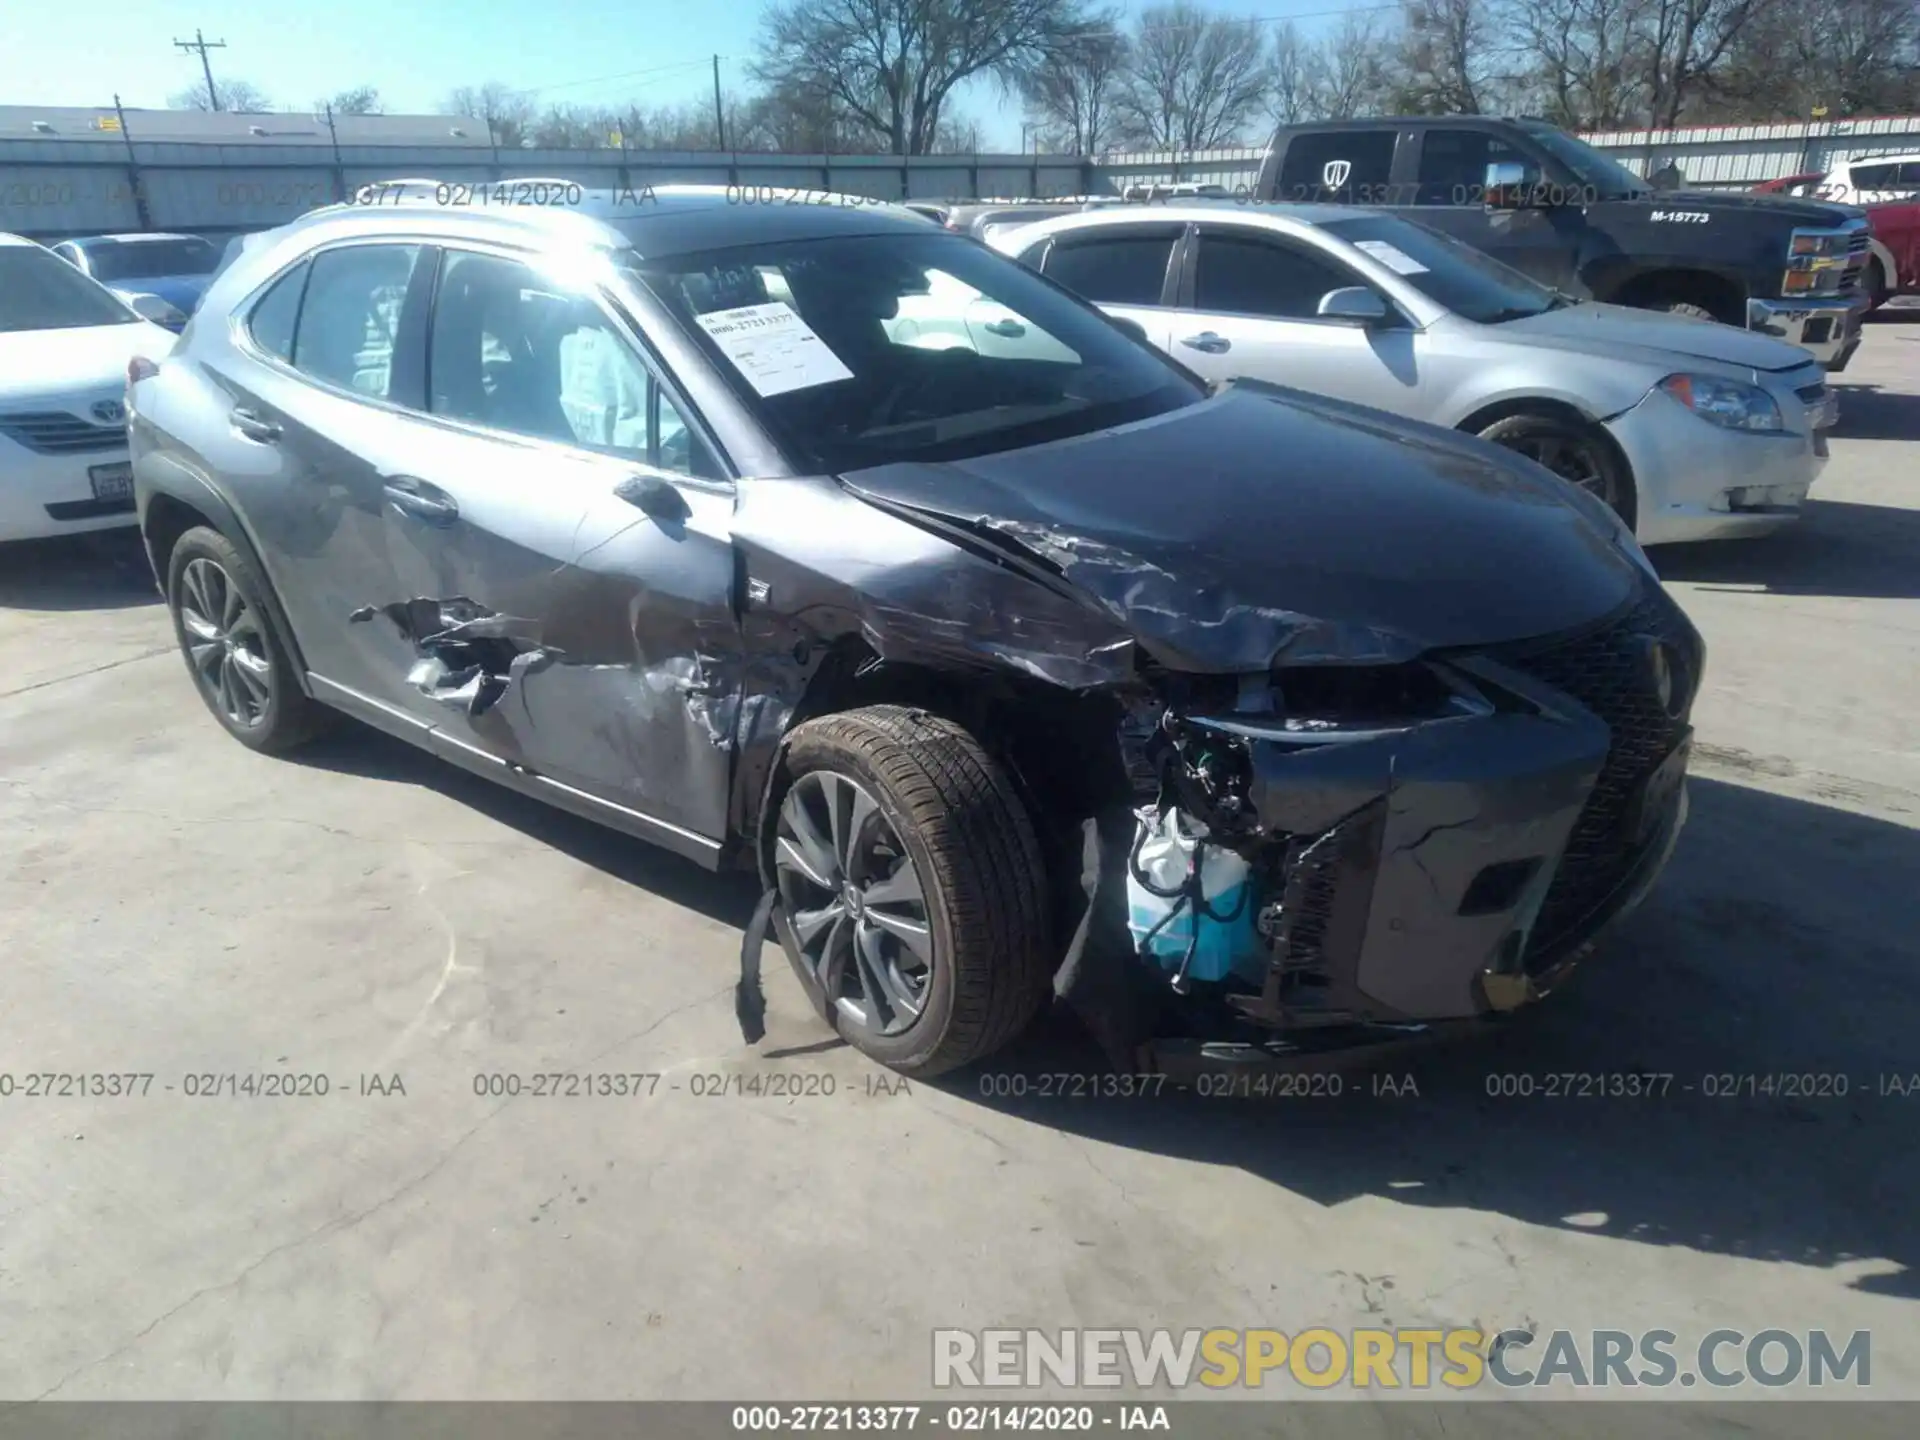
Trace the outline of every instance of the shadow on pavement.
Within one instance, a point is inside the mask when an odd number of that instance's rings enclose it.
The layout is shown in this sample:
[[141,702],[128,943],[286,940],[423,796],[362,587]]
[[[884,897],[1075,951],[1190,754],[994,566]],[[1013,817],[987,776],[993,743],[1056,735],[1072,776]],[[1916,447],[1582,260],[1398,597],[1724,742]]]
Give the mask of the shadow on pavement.
[[[1563,993],[1483,1041],[1438,1047],[1341,1074],[1339,1096],[1213,1099],[1178,1091],[1137,1099],[1039,1099],[987,1093],[1017,1077],[1105,1072],[1099,1051],[1063,1012],[1050,1013],[1007,1053],[936,1083],[950,1093],[1050,1128],[1208,1164],[1233,1165],[1328,1206],[1368,1194],[1405,1204],[1480,1210],[1546,1226],[1757,1259],[1827,1267],[1867,1262],[1851,1282],[1864,1291],[1920,1299],[1920,1221],[1909,1200],[1920,1188],[1920,996],[1913,963],[1920,926],[1920,830],[1715,779],[1694,777],[1690,826],[1656,893]],[[756,897],[750,876],[718,874],[486,782],[379,732],[351,723],[297,755],[318,768],[434,789],[612,876],[728,925],[744,927]],[[1556,1076],[1653,1075],[1642,1098],[1547,1093]],[[767,955],[769,986],[792,983],[774,952]],[[781,1052],[793,1056],[839,1045],[822,1026],[817,1043]]]
[[35,541],[13,542],[0,546],[0,608],[51,611],[109,610],[161,604],[161,598],[137,530],[129,528]]
[[1912,598],[1920,595],[1920,510],[1810,498],[1801,524],[1783,534],[1753,541],[1656,546],[1648,552],[1663,580],[1692,582],[1707,587],[1759,588],[1769,593],[1869,598]]
[[[1408,1205],[1477,1210],[1554,1228],[1756,1259],[1825,1267],[1865,1261],[1850,1283],[1865,1292],[1920,1299],[1920,1218],[1904,1199],[1920,1188],[1920,1156],[1910,1139],[1920,1121],[1920,998],[1912,982],[1920,909],[1910,877],[1920,872],[1920,830],[1697,776],[1689,831],[1655,895],[1565,992],[1493,1037],[1343,1073],[1337,1098],[1033,1099],[1042,1074],[1102,1070],[1097,1051],[1058,1015],[985,1068],[942,1084],[976,1103],[1111,1144],[1242,1169],[1327,1206],[1370,1195]],[[1553,1076],[1625,1073],[1671,1076],[1640,1099],[1547,1094]],[[1025,1076],[1028,1098],[983,1096]]]
[[722,923],[744,930],[758,897],[757,883],[746,874],[715,874],[671,852],[621,834],[497,785],[370,727],[343,717],[338,728],[285,757],[313,768],[432,789],[604,873]]
[[1839,397],[1839,417],[1831,435],[1842,440],[1912,440],[1920,437],[1920,395],[1888,390],[1876,384],[1866,382],[1852,383],[1837,381],[1832,385]]

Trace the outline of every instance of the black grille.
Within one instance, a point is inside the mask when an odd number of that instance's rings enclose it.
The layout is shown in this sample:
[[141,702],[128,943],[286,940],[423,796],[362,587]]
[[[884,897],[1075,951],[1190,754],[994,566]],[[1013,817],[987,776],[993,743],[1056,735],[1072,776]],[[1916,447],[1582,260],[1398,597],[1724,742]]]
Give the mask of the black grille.
[[1863,278],[1871,243],[1868,231],[1863,230],[1852,233],[1849,238],[1847,262],[1840,283],[1841,291],[1851,291],[1857,289]]
[[1611,735],[1607,756],[1591,793],[1576,822],[1534,928],[1528,958],[1530,964],[1546,963],[1583,934],[1644,853],[1629,829],[1636,800],[1654,771],[1684,735],[1684,721],[1670,716],[1657,695],[1646,652],[1649,637],[1664,642],[1681,660],[1673,705],[1684,716],[1697,686],[1702,655],[1696,636],[1665,595],[1654,595],[1602,629],[1566,642],[1503,652],[1501,659],[1578,700],[1608,725]]
[[125,423],[101,427],[68,412],[49,411],[45,412],[17,412],[0,414],[0,432],[24,447],[39,453],[55,455],[86,453],[123,448],[128,444]]

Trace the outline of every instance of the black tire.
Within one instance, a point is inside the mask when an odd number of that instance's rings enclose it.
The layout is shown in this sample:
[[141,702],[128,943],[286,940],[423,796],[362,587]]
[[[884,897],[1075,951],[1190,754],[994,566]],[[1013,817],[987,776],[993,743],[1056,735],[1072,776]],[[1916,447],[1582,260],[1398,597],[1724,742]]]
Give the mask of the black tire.
[[1875,255],[1870,261],[1865,275],[1866,289],[1869,299],[1868,313],[1881,309],[1891,297],[1889,284],[1879,257]]
[[1718,317],[1709,309],[1696,303],[1683,301],[1670,301],[1651,307],[1672,315],[1707,321],[1717,321]]
[[[782,939],[791,959],[800,952],[793,916],[802,913],[794,886],[822,896],[834,893],[783,867],[789,810],[811,793],[845,793],[838,781],[850,781],[876,802],[881,826],[869,818],[861,833],[896,838],[917,873],[929,948],[918,1014],[892,1035],[848,1016],[847,1008],[829,997],[828,1012],[841,1036],[865,1054],[904,1075],[927,1078],[973,1062],[1001,1049],[1029,1024],[1050,992],[1051,964],[1045,866],[1034,828],[1005,771],[965,729],[943,718],[905,706],[877,705],[814,719],[797,729],[786,747],[787,782],[773,802],[774,868],[783,898]],[[842,908],[855,929],[876,913],[850,902]],[[848,968],[858,966],[848,937]],[[866,989],[866,977],[854,974],[850,981]]]
[[1610,444],[1593,426],[1561,417],[1536,413],[1509,416],[1479,431],[1481,438],[1514,450],[1602,499],[1631,527],[1635,520],[1635,497],[1632,478]]
[[[311,739],[323,729],[332,714],[304,693],[264,599],[268,588],[244,555],[220,533],[208,527],[193,527],[180,536],[168,558],[166,598],[181,652],[197,692],[216,719],[240,743],[261,753],[283,753]],[[217,640],[195,626],[210,618],[220,631]],[[215,571],[233,593],[213,593]],[[223,612],[211,618],[201,613],[207,608]],[[211,657],[206,665],[196,661],[196,654]]]

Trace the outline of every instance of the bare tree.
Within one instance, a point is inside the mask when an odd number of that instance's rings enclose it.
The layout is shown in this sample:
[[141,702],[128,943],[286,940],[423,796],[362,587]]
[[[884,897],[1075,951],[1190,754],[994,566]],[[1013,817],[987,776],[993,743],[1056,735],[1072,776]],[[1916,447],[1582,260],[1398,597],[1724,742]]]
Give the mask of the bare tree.
[[1380,113],[1388,98],[1392,59],[1391,46],[1376,14],[1349,11],[1336,31],[1319,47],[1322,60],[1319,109],[1325,116],[1341,119]]
[[1205,149],[1234,143],[1262,111],[1270,78],[1258,29],[1250,22],[1212,15],[1193,0],[1176,0],[1143,10],[1131,46],[1116,108],[1126,142],[1148,148]]
[[1521,67],[1532,75],[1526,106],[1565,128],[1626,128],[1643,122],[1646,112],[1644,70],[1639,61],[1645,0],[1515,0],[1508,13],[1507,29],[1519,51]]
[[1021,70],[1017,84],[1028,117],[1049,149],[1083,156],[1101,153],[1110,146],[1116,126],[1115,109],[1129,53],[1128,41],[1118,28],[1122,12],[1107,9],[1089,16],[1085,22],[1048,45],[1040,57]]
[[1699,97],[1694,112],[1712,119],[1750,120],[1808,117],[1815,106],[1825,106],[1833,117],[1911,112],[1920,100],[1920,17],[1910,0],[1779,0],[1753,19],[1729,48],[1725,65],[1705,78],[1705,95]]
[[871,142],[862,125],[849,116],[825,86],[791,81],[778,84],[749,99],[742,107],[739,120],[729,120],[729,131],[737,148],[793,153],[844,153]]
[[1393,58],[1391,108],[1417,114],[1478,114],[1488,107],[1497,87],[1497,64],[1494,51],[1496,24],[1487,0],[1405,0]]
[[1710,76],[1720,66],[1744,27],[1766,10],[1771,0],[1646,0],[1642,54],[1651,125],[1659,129],[1675,127],[1690,100],[1705,89]]
[[360,86],[341,91],[330,98],[315,101],[312,108],[317,113],[330,109],[335,116],[377,116],[385,113],[385,105],[378,89],[371,86]]
[[943,110],[956,87],[977,75],[996,74],[1010,78],[1078,20],[1074,0],[792,0],[772,6],[763,19],[767,57],[753,69],[757,79],[769,85],[817,85],[893,154],[927,154],[939,132]]
[[215,82],[219,104],[215,105],[204,78],[187,89],[169,96],[168,108],[204,111],[222,111],[257,114],[271,112],[274,107],[270,97],[261,88],[243,79],[222,79]]
[[527,143],[536,112],[535,105],[525,92],[515,90],[496,80],[477,86],[461,87],[449,93],[441,105],[447,114],[475,117],[486,121],[494,143],[503,148],[518,148]]
[[619,123],[607,109],[587,106],[555,104],[534,117],[527,126],[527,139],[533,147],[559,149],[600,147],[608,144],[608,137],[619,128]]
[[1324,58],[1319,49],[1305,39],[1291,20],[1276,26],[1270,52],[1269,94],[1275,123],[1289,125],[1322,117],[1320,103],[1325,89]]

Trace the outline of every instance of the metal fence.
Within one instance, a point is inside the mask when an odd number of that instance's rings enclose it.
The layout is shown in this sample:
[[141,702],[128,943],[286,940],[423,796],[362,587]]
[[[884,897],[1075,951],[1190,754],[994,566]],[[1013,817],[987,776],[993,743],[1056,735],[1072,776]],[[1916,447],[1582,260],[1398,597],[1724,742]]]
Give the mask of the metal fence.
[[[895,156],[643,151],[620,148],[545,150],[497,147],[483,121],[454,117],[313,117],[0,107],[0,229],[47,240],[82,234],[163,229],[217,235],[270,227],[380,180],[426,176],[456,184],[538,176],[596,188],[636,191],[673,182],[739,186],[744,199],[799,189],[825,189],[886,200],[1120,194],[1135,185],[1194,181],[1245,194],[1257,175],[1265,147],[1172,154]],[[1888,119],[1601,134],[1586,137],[1641,174],[1673,161],[1692,185],[1747,186],[1779,175],[1820,170],[1857,155],[1920,151],[1920,116]]]

